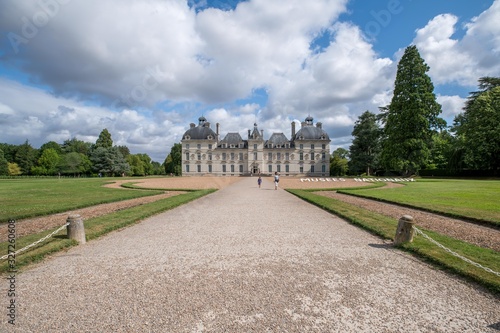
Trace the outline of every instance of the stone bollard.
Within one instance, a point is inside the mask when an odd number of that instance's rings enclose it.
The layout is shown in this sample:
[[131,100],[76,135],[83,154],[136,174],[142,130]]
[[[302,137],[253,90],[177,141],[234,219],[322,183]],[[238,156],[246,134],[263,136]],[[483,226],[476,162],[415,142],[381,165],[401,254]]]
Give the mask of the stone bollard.
[[69,239],[73,239],[79,242],[79,244],[84,244],[86,243],[86,239],[83,221],[79,214],[75,214],[73,215],[69,215],[66,222],[70,224],[67,227],[67,234]]
[[413,227],[414,223],[413,221],[413,217],[409,215],[403,215],[399,220],[397,229],[396,234],[394,240],[394,244],[397,245],[407,242],[411,242],[413,241],[414,231]]

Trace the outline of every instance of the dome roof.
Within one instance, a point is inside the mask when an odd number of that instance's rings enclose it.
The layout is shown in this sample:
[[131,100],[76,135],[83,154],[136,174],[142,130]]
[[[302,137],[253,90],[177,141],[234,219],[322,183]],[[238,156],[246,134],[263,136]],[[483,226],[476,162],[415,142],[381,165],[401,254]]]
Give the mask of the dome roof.
[[320,128],[313,126],[308,126],[306,125],[300,129],[296,134],[294,139],[297,140],[330,140],[328,135],[325,131]]
[[326,140],[330,141],[328,134],[323,130],[319,122],[316,127],[313,124],[313,118],[309,115],[302,124],[302,128],[297,132],[295,136],[292,140]]
[[200,125],[196,126],[192,123],[191,126],[184,134],[182,139],[199,140],[212,139],[216,139],[217,137],[216,133],[210,128],[210,123],[207,122],[205,116],[204,118],[203,116],[199,118],[199,124]]

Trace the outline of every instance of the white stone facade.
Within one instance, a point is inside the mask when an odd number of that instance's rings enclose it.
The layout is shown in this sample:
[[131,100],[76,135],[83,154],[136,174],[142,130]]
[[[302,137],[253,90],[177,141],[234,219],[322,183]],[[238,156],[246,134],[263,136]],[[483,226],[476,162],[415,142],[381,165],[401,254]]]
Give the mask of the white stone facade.
[[193,122],[182,138],[182,176],[200,176],[204,175],[223,176],[242,176],[262,174],[269,175],[278,172],[282,175],[297,176],[329,176],[330,151],[329,146],[330,140],[328,135],[322,128],[321,122],[313,125],[313,117],[307,117],[298,132],[295,134],[295,122],[291,126],[291,137],[290,141],[283,133],[274,133],[265,141],[263,130],[259,131],[256,123],[253,130],[248,130],[248,138],[244,141],[239,133],[229,133],[220,141],[219,134],[219,124],[216,125],[216,132],[211,128],[210,124],[204,117],[200,117],[198,127]]

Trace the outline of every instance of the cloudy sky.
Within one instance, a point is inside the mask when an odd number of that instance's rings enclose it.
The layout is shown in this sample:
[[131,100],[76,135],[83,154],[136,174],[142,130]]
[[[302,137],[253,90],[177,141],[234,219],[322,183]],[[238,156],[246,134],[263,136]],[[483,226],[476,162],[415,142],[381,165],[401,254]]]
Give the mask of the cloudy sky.
[[239,131],[243,138],[256,121],[267,139],[274,132],[282,132],[290,138],[290,122],[303,120],[309,115],[322,122],[332,140],[330,149],[349,148],[353,124],[364,110],[375,112],[390,102],[398,62],[407,45],[415,44],[428,65],[438,101],[443,107],[443,117],[451,124],[455,115],[460,112],[469,92],[476,90],[478,77],[500,75],[500,0],[246,0],[5,0],[0,2],[0,142],[20,144],[27,140],[36,148],[50,140],[61,143],[70,137],[94,143],[102,129],[108,128],[115,144],[128,146],[132,153],[147,153],[156,161],[163,162],[173,144],[180,141],[183,133],[203,114],[212,124],[221,123],[221,134]]

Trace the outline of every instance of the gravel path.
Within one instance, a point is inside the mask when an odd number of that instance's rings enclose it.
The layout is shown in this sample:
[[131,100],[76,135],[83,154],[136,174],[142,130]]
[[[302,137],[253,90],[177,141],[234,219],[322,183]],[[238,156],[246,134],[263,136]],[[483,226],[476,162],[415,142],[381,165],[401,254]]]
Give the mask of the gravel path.
[[[495,333],[500,330],[500,311],[499,300],[456,278],[436,270],[383,243],[377,238],[281,190],[275,191],[267,180],[259,190],[253,178],[244,178],[238,182],[206,197],[148,219],[141,223],[56,255],[16,276],[16,330],[6,323],[7,300],[4,295],[4,309],[0,332],[490,332]],[[2,290],[7,290],[7,279],[2,279]]]

